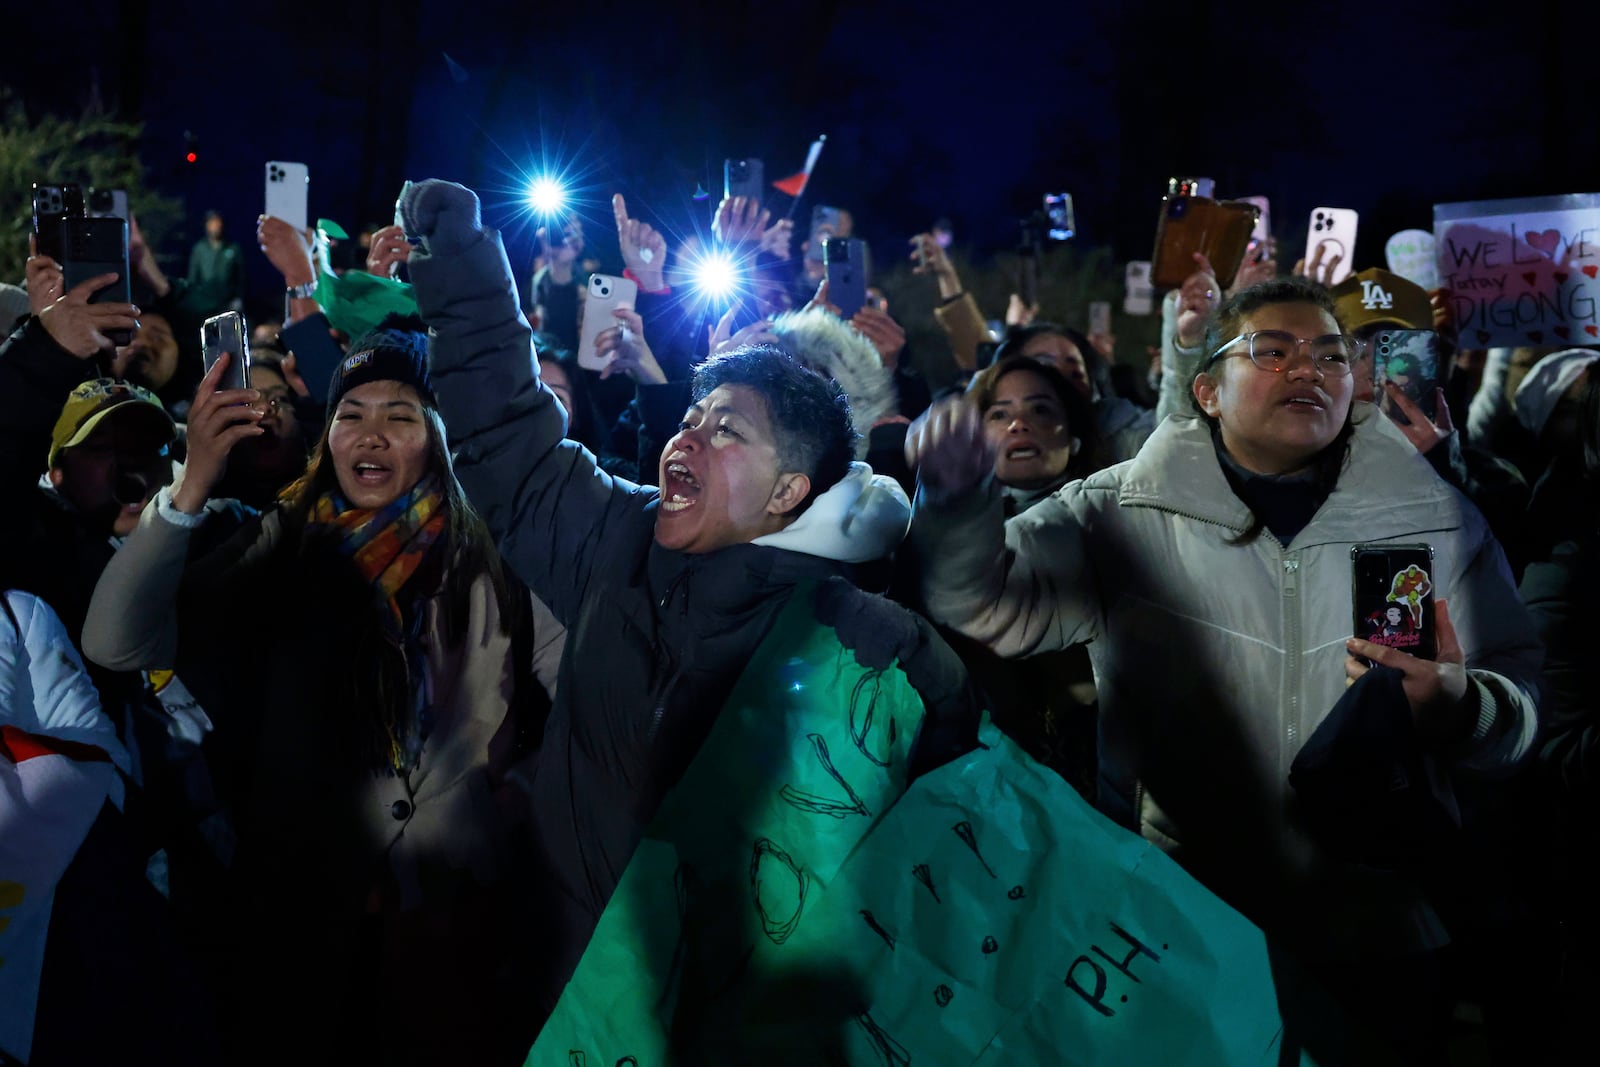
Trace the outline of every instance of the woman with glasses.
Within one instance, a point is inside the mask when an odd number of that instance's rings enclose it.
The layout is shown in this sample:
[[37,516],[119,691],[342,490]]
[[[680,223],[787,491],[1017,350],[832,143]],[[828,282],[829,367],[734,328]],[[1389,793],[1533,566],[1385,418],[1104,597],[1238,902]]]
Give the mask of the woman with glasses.
[[249,390],[218,390],[224,360],[203,379],[191,413],[188,464],[175,487],[163,490],[97,584],[83,638],[87,656],[121,670],[175,666],[216,723],[204,746],[231,829],[203,922],[234,1062],[301,1060],[314,1040],[317,1060],[360,1062],[492,1062],[524,1054],[534,1036],[508,1004],[521,994],[509,977],[525,950],[512,935],[531,909],[510,878],[522,862],[512,769],[539,738],[565,631],[502,567],[489,533],[456,480],[426,362],[427,339],[420,320],[392,317],[351,345],[331,384],[326,420],[313,456],[272,509],[212,553],[186,563],[188,540],[234,449],[264,436],[278,397],[263,377]]
[[[1168,417],[1135,458],[1068,486],[1008,522],[976,410],[958,400],[934,407],[908,436],[908,458],[922,467],[911,540],[930,616],[1006,656],[1022,658],[1088,641],[1100,699],[1099,804],[1110,816],[1181,858],[1196,875],[1270,931],[1290,937],[1310,959],[1399,958],[1440,948],[1445,932],[1417,893],[1394,879],[1361,877],[1329,860],[1297,821],[1288,776],[1291,762],[1370,657],[1398,670],[1416,736],[1442,774],[1501,774],[1528,755],[1535,736],[1534,692],[1540,652],[1503,557],[1481,518],[1371,405],[1352,403],[1354,342],[1343,333],[1326,290],[1292,277],[1263,283],[1234,294],[1210,318],[1205,359],[1192,382],[1195,417]],[[1437,663],[1353,641],[1351,547],[1371,541],[1424,542],[1433,547],[1441,652]]]

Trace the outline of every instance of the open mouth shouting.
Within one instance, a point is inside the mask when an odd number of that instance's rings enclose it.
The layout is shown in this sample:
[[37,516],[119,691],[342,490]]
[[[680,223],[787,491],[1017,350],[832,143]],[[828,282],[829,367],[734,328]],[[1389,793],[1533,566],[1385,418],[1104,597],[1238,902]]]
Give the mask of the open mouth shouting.
[[1005,449],[1004,458],[1009,461],[1025,461],[1040,458],[1041,452],[1037,446],[1030,444],[1016,444]]
[[694,507],[699,497],[702,487],[700,481],[686,465],[679,461],[670,461],[665,465],[661,488],[661,509],[669,513],[679,513]]

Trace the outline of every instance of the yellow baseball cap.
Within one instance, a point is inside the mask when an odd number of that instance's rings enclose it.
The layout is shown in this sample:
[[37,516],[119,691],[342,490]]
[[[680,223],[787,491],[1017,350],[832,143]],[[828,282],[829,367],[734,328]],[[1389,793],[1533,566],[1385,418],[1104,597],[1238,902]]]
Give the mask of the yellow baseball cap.
[[53,470],[62,451],[80,444],[113,412],[123,410],[128,413],[122,417],[143,417],[164,432],[169,442],[177,437],[176,426],[158,399],[147,390],[124,380],[109,378],[99,378],[79,384],[70,394],[53,429],[47,467]]
[[1331,289],[1339,318],[1346,330],[1352,332],[1365,326],[1382,324],[1404,329],[1419,330],[1433,330],[1432,309],[1426,291],[1414,283],[1400,276],[1379,268],[1370,268],[1351,275]]

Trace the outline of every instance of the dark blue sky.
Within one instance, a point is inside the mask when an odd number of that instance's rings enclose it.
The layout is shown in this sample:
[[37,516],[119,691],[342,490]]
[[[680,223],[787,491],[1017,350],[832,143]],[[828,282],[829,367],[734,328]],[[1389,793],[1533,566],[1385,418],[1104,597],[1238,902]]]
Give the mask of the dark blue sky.
[[[645,215],[679,231],[710,210],[687,199],[698,181],[718,190],[724,156],[762,156],[772,178],[798,167],[810,138],[826,131],[830,143],[806,201],[848,205],[883,257],[939,214],[953,218],[962,239],[991,249],[1012,243],[1016,221],[1047,189],[1073,191],[1085,240],[1114,245],[1119,258],[1147,258],[1164,179],[1177,172],[1214,176],[1220,195],[1268,194],[1286,253],[1303,243],[1305,217],[1314,205],[1353,206],[1363,213],[1359,263],[1377,262],[1384,236],[1406,226],[1430,227],[1433,201],[1600,189],[1600,136],[1594,127],[1593,48],[1600,19],[1591,0],[1280,6],[1225,4],[1018,5],[985,3],[702,3],[569,2],[557,7],[412,0],[222,5],[197,3],[125,4],[88,1],[67,31],[60,16],[29,4],[17,13],[35,50],[13,49],[7,77],[32,105],[72,110],[97,82],[101,96],[147,122],[144,156],[155,184],[185,198],[194,232],[205,207],[220,206],[241,238],[260,207],[264,160],[304,160],[312,171],[312,212],[352,226],[388,217],[401,179],[442,175],[480,188],[490,220],[507,228],[517,246],[515,186],[545,158],[568,164],[589,196],[597,238],[609,222],[608,194],[621,188]],[[182,165],[185,129],[199,135],[200,164]]]

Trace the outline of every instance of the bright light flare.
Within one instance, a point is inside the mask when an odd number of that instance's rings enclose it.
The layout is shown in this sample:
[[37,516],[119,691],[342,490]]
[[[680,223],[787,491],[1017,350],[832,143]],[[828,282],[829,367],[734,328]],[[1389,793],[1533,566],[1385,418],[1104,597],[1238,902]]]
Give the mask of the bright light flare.
[[541,176],[530,183],[527,197],[529,206],[536,214],[547,217],[555,215],[561,211],[566,202],[566,190],[557,179],[547,176]]
[[722,252],[710,252],[694,262],[690,270],[692,284],[700,293],[714,301],[722,301],[732,296],[737,290],[741,281],[739,268],[732,257]]

